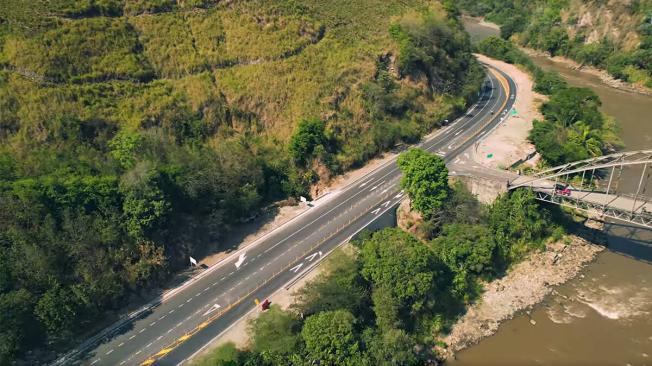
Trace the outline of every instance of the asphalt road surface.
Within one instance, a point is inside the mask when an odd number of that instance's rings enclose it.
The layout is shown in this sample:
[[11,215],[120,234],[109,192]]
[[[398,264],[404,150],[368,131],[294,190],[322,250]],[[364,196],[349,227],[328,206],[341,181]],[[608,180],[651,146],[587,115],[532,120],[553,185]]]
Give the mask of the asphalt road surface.
[[[372,172],[337,192],[329,194],[326,199],[317,201],[316,205],[255,243],[208,269],[198,278],[187,284],[179,291],[132,320],[126,322],[96,342],[92,339],[55,364],[110,365],[114,366],[147,364],[164,365],[177,365],[185,362],[213,339],[219,336],[245,314],[255,307],[254,300],[266,298],[276,291],[284,291],[284,286],[310,269],[330,252],[385,212],[394,209],[404,196],[399,187],[400,174],[394,158]],[[516,89],[512,79],[496,69],[489,69],[479,100],[465,114],[442,129],[434,136],[421,142],[418,147],[441,155],[449,163],[497,125],[512,106]]]

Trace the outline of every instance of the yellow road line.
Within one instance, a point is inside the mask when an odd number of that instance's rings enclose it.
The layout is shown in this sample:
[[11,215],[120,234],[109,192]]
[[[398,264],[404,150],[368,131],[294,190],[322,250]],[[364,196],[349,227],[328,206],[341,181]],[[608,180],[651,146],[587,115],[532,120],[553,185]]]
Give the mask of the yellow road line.
[[[509,96],[511,93],[509,86],[509,84],[503,76],[499,72],[495,71],[493,67],[489,67],[489,71],[496,76],[496,77],[505,91],[506,93],[506,97],[504,101],[498,111],[502,111],[502,109],[506,106]],[[464,140],[459,146],[462,146],[475,137],[475,135],[471,135]],[[479,129],[483,128],[493,121],[493,117],[485,124]]]
[[[310,252],[339,233],[340,229],[338,229],[330,235],[311,248],[302,255],[292,262],[282,270],[270,277],[263,283],[258,286],[248,293],[241,297],[235,302],[230,304],[221,311],[210,317],[183,336],[179,338],[140,364],[140,366],[149,366],[170,352],[198,332],[220,317],[229,310],[234,307],[265,285],[272,279],[278,276],[282,272],[293,264],[297,263],[299,258],[303,258],[306,254]],[[501,111],[505,106],[510,94],[509,89],[509,85],[501,75],[492,68],[490,70],[498,79],[506,93],[506,97],[500,109]],[[344,225],[344,227],[350,224],[368,212],[364,210],[364,212]],[[462,145],[465,143],[475,136],[471,136],[462,143]],[[374,203],[370,208],[376,205]]]

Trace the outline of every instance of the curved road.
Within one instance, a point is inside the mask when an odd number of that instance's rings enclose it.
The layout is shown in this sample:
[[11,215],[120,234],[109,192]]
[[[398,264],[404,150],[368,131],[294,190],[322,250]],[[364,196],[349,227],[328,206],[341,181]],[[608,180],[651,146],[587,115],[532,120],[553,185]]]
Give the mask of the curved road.
[[[116,327],[98,341],[92,340],[53,364],[112,365],[116,366],[145,364],[174,365],[183,363],[213,339],[221,334],[255,306],[254,299],[263,299],[311,269],[330,252],[385,212],[396,207],[403,195],[399,187],[400,174],[394,158],[357,181],[317,202],[316,205],[266,236],[210,268],[164,300],[157,303],[138,317]],[[449,163],[497,125],[504,111],[511,109],[516,88],[512,80],[505,74],[495,69],[488,68],[487,78],[479,99],[464,115],[419,144],[420,148],[440,154]]]

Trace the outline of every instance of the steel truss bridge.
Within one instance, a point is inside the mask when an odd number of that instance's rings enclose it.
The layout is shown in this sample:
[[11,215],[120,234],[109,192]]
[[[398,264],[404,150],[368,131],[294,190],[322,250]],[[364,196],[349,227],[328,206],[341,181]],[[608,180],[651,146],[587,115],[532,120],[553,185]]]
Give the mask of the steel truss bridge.
[[[508,183],[508,190],[524,187],[532,189],[535,193],[536,199],[584,211],[604,217],[620,220],[652,229],[652,204],[646,193],[647,186],[651,173],[648,165],[652,164],[652,150],[639,150],[641,151],[622,152],[566,164],[555,167],[527,176],[520,176]],[[629,180],[635,174],[638,179],[635,187],[622,187],[621,181],[624,171]]]

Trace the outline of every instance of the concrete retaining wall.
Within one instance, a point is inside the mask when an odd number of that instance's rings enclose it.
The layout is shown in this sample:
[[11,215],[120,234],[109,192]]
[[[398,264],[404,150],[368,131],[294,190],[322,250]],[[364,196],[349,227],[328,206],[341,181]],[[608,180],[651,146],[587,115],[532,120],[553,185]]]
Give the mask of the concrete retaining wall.
[[474,177],[470,176],[456,176],[452,179],[462,182],[468,190],[476,196],[479,201],[487,204],[491,203],[501,194],[507,191],[507,181],[500,181]]

